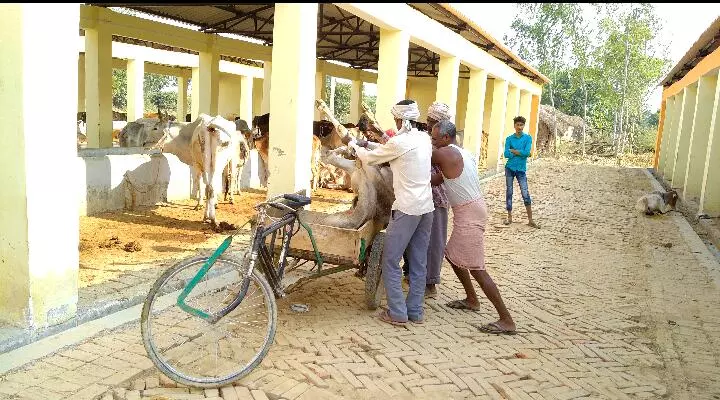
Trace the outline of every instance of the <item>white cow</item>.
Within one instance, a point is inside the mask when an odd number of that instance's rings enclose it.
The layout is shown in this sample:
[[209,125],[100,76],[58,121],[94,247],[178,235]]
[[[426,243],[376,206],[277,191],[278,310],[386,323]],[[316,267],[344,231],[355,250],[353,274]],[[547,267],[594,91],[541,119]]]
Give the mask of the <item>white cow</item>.
[[166,128],[163,137],[152,147],[176,155],[180,161],[190,166],[192,171],[193,182],[191,196],[198,201],[195,209],[199,209],[202,197],[200,186],[201,176],[205,187],[206,206],[203,221],[209,221],[215,224],[215,209],[217,205],[217,193],[222,186],[221,178],[224,172],[229,173],[230,181],[228,187],[230,194],[230,203],[234,202],[233,198],[236,174],[236,169],[239,165],[243,152],[247,147],[241,133],[235,130],[235,123],[218,116],[214,117],[205,114],[201,114],[196,121],[186,125]]

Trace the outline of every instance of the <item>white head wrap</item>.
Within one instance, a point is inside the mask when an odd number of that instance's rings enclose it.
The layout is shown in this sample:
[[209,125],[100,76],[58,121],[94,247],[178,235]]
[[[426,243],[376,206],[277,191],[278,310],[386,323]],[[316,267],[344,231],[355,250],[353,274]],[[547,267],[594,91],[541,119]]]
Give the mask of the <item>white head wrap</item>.
[[428,117],[436,121],[451,120],[453,119],[453,115],[450,110],[449,106],[447,104],[435,101],[429,108],[428,111]]
[[417,121],[420,115],[419,109],[417,103],[413,102],[413,103],[405,105],[397,105],[397,104],[392,107],[391,112],[394,118],[402,120],[402,126],[398,133],[401,134],[410,131],[412,128],[409,121]]

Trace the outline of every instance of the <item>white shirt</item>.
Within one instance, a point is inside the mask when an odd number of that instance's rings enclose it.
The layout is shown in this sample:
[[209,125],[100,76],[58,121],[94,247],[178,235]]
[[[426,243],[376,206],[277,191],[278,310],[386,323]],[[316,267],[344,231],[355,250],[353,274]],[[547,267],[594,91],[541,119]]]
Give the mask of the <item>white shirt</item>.
[[453,144],[448,145],[460,152],[463,160],[463,169],[460,175],[456,178],[450,179],[443,175],[445,188],[449,203],[452,207],[464,204],[482,197],[482,193],[480,187],[478,173],[478,168],[476,160],[468,151]]
[[389,162],[393,177],[393,185],[395,200],[392,206],[392,210],[397,210],[409,215],[422,215],[434,211],[430,181],[432,145],[428,135],[413,128],[411,131],[393,136],[385,144],[376,146],[372,151],[359,146],[353,139],[349,144],[355,149],[357,157],[366,165],[375,165]]

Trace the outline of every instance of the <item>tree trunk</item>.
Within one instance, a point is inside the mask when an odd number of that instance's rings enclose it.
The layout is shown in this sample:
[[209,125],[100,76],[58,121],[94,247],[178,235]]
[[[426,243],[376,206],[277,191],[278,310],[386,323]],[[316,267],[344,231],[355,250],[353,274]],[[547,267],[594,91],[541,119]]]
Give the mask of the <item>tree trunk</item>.
[[557,109],[554,102],[554,83],[556,79],[556,62],[557,61],[553,60],[553,71],[552,69],[553,81],[550,85],[550,89],[551,105],[553,108],[554,131],[553,135],[554,139],[554,148],[553,152],[554,156],[557,156],[558,145],[557,122]]
[[[626,112],[625,108],[627,84],[627,80],[629,59],[629,51],[628,30],[627,26],[628,22],[626,17],[625,24],[625,58],[624,63],[623,86],[622,97],[621,101],[620,122],[620,140],[619,142],[620,146],[619,150],[621,154],[624,150],[624,145],[626,138],[625,126],[623,123]],[[620,165],[620,160],[618,157],[618,165]]]

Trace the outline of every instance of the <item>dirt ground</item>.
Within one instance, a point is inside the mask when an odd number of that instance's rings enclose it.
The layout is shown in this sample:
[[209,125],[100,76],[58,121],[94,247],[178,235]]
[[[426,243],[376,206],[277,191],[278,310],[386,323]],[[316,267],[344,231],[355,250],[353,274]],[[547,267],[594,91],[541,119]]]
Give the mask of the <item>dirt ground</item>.
[[[218,233],[212,230],[209,224],[202,223],[203,210],[193,210],[196,203],[193,199],[164,204],[154,207],[140,208],[134,211],[123,210],[103,213],[98,215],[80,217],[80,288],[102,283],[114,278],[127,271],[145,269],[157,262],[184,258],[193,254],[199,249],[216,247],[227,237],[227,233]],[[243,192],[235,197],[235,205],[221,200],[217,210],[218,222],[224,221],[239,227],[255,214],[253,206],[265,199],[265,192]],[[313,202],[308,209],[330,213],[349,209],[354,194],[348,192],[324,189],[320,189],[313,193]]]

